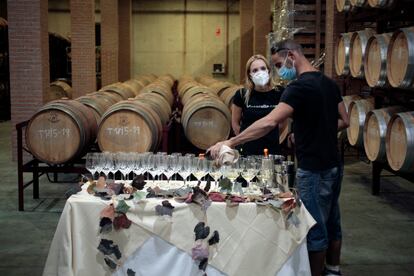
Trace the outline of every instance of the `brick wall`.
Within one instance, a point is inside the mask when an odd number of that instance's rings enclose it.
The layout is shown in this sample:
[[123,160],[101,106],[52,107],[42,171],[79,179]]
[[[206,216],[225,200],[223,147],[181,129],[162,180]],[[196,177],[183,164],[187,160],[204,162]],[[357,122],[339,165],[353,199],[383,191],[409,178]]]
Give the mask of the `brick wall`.
[[95,43],[95,0],[70,0],[71,22],[72,72],[72,76],[73,98],[75,98],[96,90],[96,76]]
[[113,83],[118,81],[118,13],[118,0],[103,0],[100,2],[101,16],[101,62],[102,82],[102,86]]
[[37,0],[28,0],[22,1],[8,0],[8,19],[9,51],[10,86],[11,100],[11,120],[13,128],[12,135],[12,143],[13,159],[16,160],[16,131],[14,125],[22,121],[27,120],[35,113],[37,109],[43,105],[45,97],[43,93],[46,93],[49,86],[49,56],[48,33],[48,6],[47,1]]
[[119,81],[125,81],[131,78],[131,51],[132,21],[132,4],[131,0],[118,0],[118,7],[119,37],[118,65],[118,77]]

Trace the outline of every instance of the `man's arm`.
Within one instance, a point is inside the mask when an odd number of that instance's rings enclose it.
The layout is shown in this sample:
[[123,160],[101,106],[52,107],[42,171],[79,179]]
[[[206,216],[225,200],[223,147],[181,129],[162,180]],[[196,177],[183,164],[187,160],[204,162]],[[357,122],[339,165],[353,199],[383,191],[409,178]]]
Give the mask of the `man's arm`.
[[338,131],[345,129],[349,127],[349,117],[347,112],[345,108],[345,106],[343,101],[341,101],[338,105],[338,111],[340,116],[338,120]]
[[220,149],[222,145],[226,145],[233,148],[238,145],[254,140],[264,136],[277,126],[279,123],[283,121],[289,117],[293,114],[293,108],[289,105],[285,103],[281,102],[268,115],[257,121],[250,126],[238,135],[228,140],[221,142],[219,142],[207,150],[215,159],[218,155]]

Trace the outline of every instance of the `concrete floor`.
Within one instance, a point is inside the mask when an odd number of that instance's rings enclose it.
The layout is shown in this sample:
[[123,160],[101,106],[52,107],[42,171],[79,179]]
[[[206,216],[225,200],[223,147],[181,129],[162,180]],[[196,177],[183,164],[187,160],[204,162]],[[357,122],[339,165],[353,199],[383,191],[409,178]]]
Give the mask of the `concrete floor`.
[[[414,275],[414,184],[397,177],[382,177],[382,187],[380,196],[371,196],[371,185],[370,165],[352,158],[347,158],[341,198],[343,233],[342,271],[344,275],[372,276],[391,275]],[[41,275],[53,235],[61,212],[65,203],[64,193],[70,188],[70,184],[49,183],[46,177],[42,177],[40,188],[40,199],[31,199],[32,188],[25,189],[25,212],[17,212],[17,174],[16,163],[11,162],[10,122],[0,123],[0,219],[1,223],[0,232],[0,275]],[[65,177],[70,179],[74,175]]]

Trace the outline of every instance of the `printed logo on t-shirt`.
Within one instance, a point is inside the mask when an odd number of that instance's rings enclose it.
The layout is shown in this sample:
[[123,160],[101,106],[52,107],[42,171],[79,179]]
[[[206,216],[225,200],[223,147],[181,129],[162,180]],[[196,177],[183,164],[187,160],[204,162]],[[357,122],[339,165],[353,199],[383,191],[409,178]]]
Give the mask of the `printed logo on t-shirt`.
[[265,109],[270,108],[274,108],[278,105],[270,105],[264,104],[262,105],[247,105],[247,108],[256,108]]

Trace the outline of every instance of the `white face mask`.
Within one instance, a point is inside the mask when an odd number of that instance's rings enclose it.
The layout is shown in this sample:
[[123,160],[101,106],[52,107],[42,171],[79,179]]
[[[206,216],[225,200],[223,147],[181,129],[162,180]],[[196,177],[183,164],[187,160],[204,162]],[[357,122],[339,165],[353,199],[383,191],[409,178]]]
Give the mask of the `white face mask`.
[[268,83],[269,79],[269,74],[267,70],[265,71],[259,71],[251,75],[252,80],[255,85],[258,86],[264,86]]

